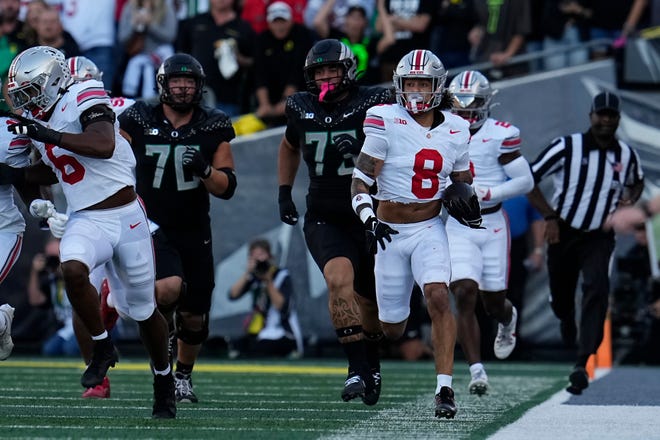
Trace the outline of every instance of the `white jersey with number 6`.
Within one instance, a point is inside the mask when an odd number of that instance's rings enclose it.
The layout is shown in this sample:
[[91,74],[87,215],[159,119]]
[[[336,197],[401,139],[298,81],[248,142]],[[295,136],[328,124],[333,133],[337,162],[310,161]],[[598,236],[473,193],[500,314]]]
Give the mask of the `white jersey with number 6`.
[[453,114],[443,110],[444,121],[436,127],[430,128],[419,125],[409,113],[398,104],[374,106],[367,111],[364,123],[364,132],[366,136],[362,152],[377,159],[383,160],[384,164],[377,179],[378,192],[375,199],[409,203],[419,203],[440,199],[447,184],[447,177],[453,172],[469,170],[468,140],[470,135],[468,122]]
[[[135,158],[129,143],[119,134],[119,124],[115,121],[115,147],[112,157],[108,159],[99,159],[78,154],[61,147],[36,141],[32,141],[41,154],[44,162],[54,170],[62,186],[69,210],[74,212],[88,207],[104,200],[126,186],[135,186]],[[43,123],[50,128],[62,132],[81,133],[83,129],[79,119],[84,111],[96,105],[103,105],[111,107],[110,99],[100,82],[93,79],[79,83],[73,84],[59,101],[55,105],[50,119]]]

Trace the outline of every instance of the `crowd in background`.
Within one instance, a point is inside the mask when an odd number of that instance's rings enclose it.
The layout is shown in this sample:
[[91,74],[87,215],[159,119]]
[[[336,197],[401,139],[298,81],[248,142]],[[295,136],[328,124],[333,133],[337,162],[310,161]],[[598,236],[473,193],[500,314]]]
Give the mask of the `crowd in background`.
[[566,47],[590,40],[606,38],[620,45],[638,29],[658,22],[658,1],[638,0],[441,0],[282,0],[94,0],[0,0],[0,76],[6,78],[8,68],[14,56],[27,47],[46,44],[63,51],[66,57],[81,55],[88,57],[101,69],[106,88],[115,96],[149,98],[156,95],[155,73],[162,61],[174,52],[188,52],[200,61],[207,75],[205,103],[221,109],[231,117],[253,113],[268,126],[283,125],[285,97],[305,88],[302,72],[305,55],[315,40],[336,37],[349,46],[358,58],[361,81],[366,84],[390,83],[395,62],[413,48],[430,48],[449,69],[479,62],[491,62],[493,67],[485,72],[491,79],[577,64],[606,55],[612,47],[608,45],[551,54],[534,62],[510,64],[511,57],[527,52]]

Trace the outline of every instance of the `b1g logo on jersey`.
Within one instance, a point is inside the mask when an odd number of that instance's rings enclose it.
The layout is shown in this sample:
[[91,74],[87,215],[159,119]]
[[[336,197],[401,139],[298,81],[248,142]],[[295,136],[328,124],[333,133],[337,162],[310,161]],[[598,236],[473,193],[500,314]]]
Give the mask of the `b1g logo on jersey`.
[[401,118],[395,117],[394,119],[394,123],[396,124],[407,125],[407,121],[406,120]]
[[311,112],[307,112],[303,113],[303,119],[307,119],[311,120],[315,118],[315,113]]
[[159,130],[156,128],[148,128],[144,130],[144,134],[148,136],[155,136],[159,134]]

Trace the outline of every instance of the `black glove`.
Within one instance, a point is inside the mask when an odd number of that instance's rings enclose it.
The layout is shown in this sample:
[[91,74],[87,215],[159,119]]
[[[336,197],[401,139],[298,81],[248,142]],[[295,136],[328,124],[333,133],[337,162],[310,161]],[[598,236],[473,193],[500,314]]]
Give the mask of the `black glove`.
[[471,228],[478,229],[483,229],[481,226],[482,220],[479,200],[472,186],[464,182],[459,182],[449,185],[445,190],[443,200],[443,204],[448,213],[460,223]]
[[296,208],[291,196],[292,186],[290,185],[279,185],[279,193],[278,200],[279,204],[280,216],[281,221],[290,225],[295,225],[298,221],[299,215]]
[[22,185],[25,181],[23,168],[14,168],[4,163],[0,163],[0,185]]
[[386,224],[378,221],[375,217],[372,217],[367,220],[366,241],[368,253],[377,254],[377,244],[380,244],[381,249],[385,251],[385,240],[390,243],[392,240],[391,235],[397,235],[399,232],[393,229]]
[[189,169],[196,175],[204,179],[208,178],[211,174],[212,169],[208,162],[203,156],[199,150],[191,147],[187,146],[185,151],[182,156],[182,162],[184,168]]
[[28,120],[8,125],[7,128],[8,132],[17,135],[25,135],[33,139],[47,144],[60,145],[61,141],[62,133],[52,129],[48,128],[43,125],[36,122],[26,122]]
[[355,138],[349,134],[343,133],[344,134],[339,134],[333,137],[333,142],[338,151],[343,155],[347,154],[356,155],[360,154],[361,147],[361,143]]

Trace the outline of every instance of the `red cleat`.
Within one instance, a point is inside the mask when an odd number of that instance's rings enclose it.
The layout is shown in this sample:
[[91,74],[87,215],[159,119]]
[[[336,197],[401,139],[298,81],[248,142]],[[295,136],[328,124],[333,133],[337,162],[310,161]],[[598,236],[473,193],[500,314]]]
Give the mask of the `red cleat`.
[[110,292],[109,285],[107,279],[104,279],[101,286],[101,314],[104,326],[107,331],[109,331],[113,329],[119,316],[115,308],[108,305],[108,296]]
[[103,380],[101,384],[91,388],[86,389],[82,394],[82,398],[95,398],[99,399],[110,398],[110,386],[109,379],[106,375]]

